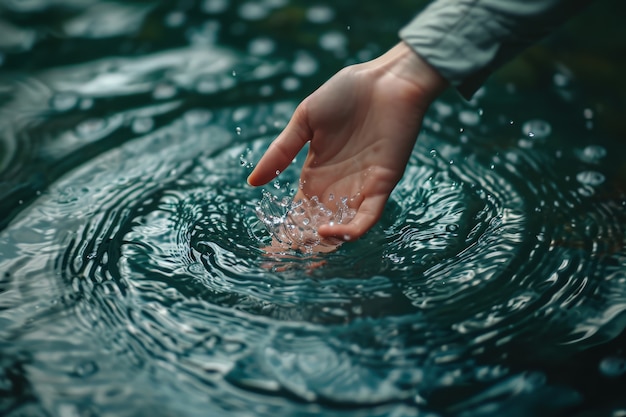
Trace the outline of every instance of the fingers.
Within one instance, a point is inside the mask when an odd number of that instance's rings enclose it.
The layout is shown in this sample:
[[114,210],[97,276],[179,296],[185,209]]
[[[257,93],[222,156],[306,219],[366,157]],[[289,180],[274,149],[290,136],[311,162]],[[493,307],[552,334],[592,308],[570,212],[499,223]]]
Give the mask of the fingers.
[[258,186],[266,184],[273,179],[291,163],[298,153],[311,138],[312,134],[308,126],[305,108],[303,102],[296,110],[290,121],[281,134],[274,140],[247,179],[248,183],[253,186]]
[[358,209],[357,213],[351,221],[345,224],[323,225],[318,228],[318,234],[323,238],[335,238],[344,241],[349,241],[358,239],[373,227],[380,218],[383,212],[388,196],[384,195],[378,195],[372,197],[366,198]]

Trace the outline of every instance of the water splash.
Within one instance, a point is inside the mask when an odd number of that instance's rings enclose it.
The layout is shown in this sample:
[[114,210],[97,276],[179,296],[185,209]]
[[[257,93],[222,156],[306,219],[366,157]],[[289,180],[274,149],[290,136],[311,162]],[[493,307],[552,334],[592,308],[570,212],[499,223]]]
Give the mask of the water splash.
[[334,239],[322,239],[317,232],[319,226],[329,224],[346,224],[355,216],[356,211],[347,205],[348,200],[347,196],[338,200],[329,197],[330,208],[320,202],[317,196],[296,201],[288,197],[279,198],[264,190],[262,199],[255,209],[255,213],[275,241],[283,250],[296,249],[306,253],[311,253],[328,248],[334,248],[341,244],[341,241]]

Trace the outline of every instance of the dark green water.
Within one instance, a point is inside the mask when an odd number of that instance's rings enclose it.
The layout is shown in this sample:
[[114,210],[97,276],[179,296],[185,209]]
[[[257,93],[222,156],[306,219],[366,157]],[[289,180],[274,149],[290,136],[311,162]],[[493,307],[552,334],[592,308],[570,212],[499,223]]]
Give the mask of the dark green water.
[[[263,193],[246,185],[245,178],[265,148],[287,122],[298,101],[342,66],[374,57],[396,42],[396,32],[424,2],[374,2],[230,1],[124,2],[0,0],[0,416],[626,416],[626,144],[623,16],[615,2],[604,2],[497,73],[470,103],[449,92],[431,108],[405,176],[393,194],[381,223],[363,238],[327,255],[268,256],[263,250],[270,238],[253,213]],[[298,160],[265,190],[281,197],[290,193],[298,177]]]

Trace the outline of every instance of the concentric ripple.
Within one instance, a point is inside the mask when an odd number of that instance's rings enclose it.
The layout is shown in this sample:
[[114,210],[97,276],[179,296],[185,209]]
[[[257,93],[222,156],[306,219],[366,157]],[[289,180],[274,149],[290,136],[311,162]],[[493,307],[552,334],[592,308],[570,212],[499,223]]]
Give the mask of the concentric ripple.
[[[255,410],[256,415],[269,415],[279,410],[314,416],[321,408],[341,416],[341,409],[364,410],[374,406],[374,414],[413,413],[420,409],[475,409],[507,396],[514,398],[521,383],[528,395],[544,395],[546,378],[514,373],[502,364],[525,360],[515,352],[539,342],[548,352],[565,343],[572,351],[612,336],[611,325],[625,310],[623,207],[592,199],[599,184],[581,183],[572,176],[560,177],[547,168],[561,163],[540,150],[519,146],[502,147],[496,154],[488,147],[467,147],[430,129],[425,131],[379,225],[359,241],[346,244],[329,254],[299,253],[275,255],[264,250],[271,238],[254,214],[263,193],[245,185],[245,177],[272,137],[265,135],[242,137],[240,130],[210,121],[236,120],[239,127],[266,118],[274,120],[294,103],[277,103],[273,106],[219,110],[201,119],[199,110],[190,110],[172,124],[105,153],[59,180],[2,234],[0,250],[5,256],[4,337],[13,341],[16,356],[28,344],[39,343],[28,362],[40,373],[32,386],[42,400],[61,408],[66,394],[74,401],[93,401],[96,409],[118,409],[132,401],[143,401],[155,410],[182,394],[170,407],[185,414],[203,414],[208,394],[211,410]],[[298,159],[266,192],[289,196],[298,176]],[[473,382],[476,397],[455,394],[445,407],[437,401],[443,393]],[[134,384],[116,392],[106,381],[129,379]],[[558,391],[567,405],[578,401],[574,391]],[[159,395],[151,396],[138,386],[159,387]],[[54,389],[37,385],[51,379],[58,381]],[[46,294],[31,299],[34,284]],[[531,355],[546,356],[536,348]]]
[[[11,54],[1,55],[0,121],[0,195],[7,197],[0,228],[0,414],[14,417],[26,415],[95,416],[444,416],[563,415],[593,391],[587,386],[600,379],[617,392],[626,373],[623,345],[596,358],[593,347],[609,344],[626,328],[626,197],[617,153],[594,127],[595,113],[589,108],[574,112],[560,98],[551,110],[512,88],[486,86],[467,104],[444,96],[432,106],[403,178],[391,196],[381,221],[360,240],[346,243],[329,253],[291,250],[294,242],[309,245],[317,225],[291,204],[303,155],[262,190],[250,188],[245,181],[255,162],[288,121],[303,92],[317,85],[325,70],[374,57],[395,34],[400,14],[381,20],[374,1],[346,28],[356,9],[351,2],[300,4],[280,0],[246,1],[215,0],[129,5],[121,2],[0,0],[2,22],[23,22],[11,32]],[[543,98],[574,97],[573,80],[558,72]],[[314,204],[323,220],[349,221],[353,212],[329,213]],[[620,390],[612,399],[614,416],[626,409]],[[272,201],[292,214],[274,216]],[[273,239],[284,240],[280,251],[272,250]],[[565,124],[555,113],[567,114]]]

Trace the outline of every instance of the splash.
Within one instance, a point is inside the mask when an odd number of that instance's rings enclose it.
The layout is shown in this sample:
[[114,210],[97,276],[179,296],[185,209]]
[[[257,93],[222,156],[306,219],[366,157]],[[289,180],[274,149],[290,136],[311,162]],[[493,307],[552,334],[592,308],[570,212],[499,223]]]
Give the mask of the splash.
[[314,196],[310,199],[295,200],[290,197],[279,198],[264,190],[262,199],[255,208],[255,213],[272,237],[275,244],[282,250],[295,249],[305,253],[311,253],[335,248],[343,242],[336,239],[321,238],[317,231],[320,226],[326,224],[346,224],[356,215],[356,211],[347,206],[348,198],[335,199],[331,194],[327,204],[335,206],[331,209],[319,201],[319,197]]

